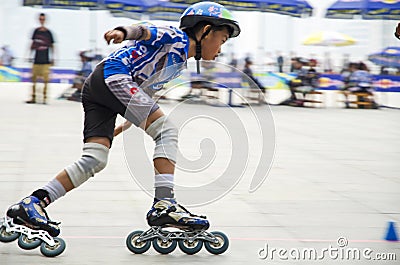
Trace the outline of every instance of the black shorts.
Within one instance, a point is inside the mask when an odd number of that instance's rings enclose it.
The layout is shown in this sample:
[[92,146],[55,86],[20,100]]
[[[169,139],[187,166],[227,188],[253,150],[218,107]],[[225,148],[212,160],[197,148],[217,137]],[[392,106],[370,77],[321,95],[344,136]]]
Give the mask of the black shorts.
[[107,137],[110,141],[112,143],[117,114],[124,116],[126,108],[115,96],[109,89],[105,83],[103,71],[104,67],[102,63],[97,66],[89,77],[85,81],[82,91],[82,102],[85,114],[84,117],[84,142],[91,137]]
[[[125,88],[135,85],[131,79],[116,79],[112,86],[112,92],[105,82],[104,75],[104,66],[102,62],[101,64],[97,65],[93,72],[85,81],[82,91],[82,102],[85,114],[84,121],[84,143],[90,137],[107,137],[112,144],[116,118],[118,114],[124,117],[132,123],[138,126],[151,114],[159,108],[152,98],[139,87],[135,90]],[[130,104],[132,99],[135,104]],[[127,108],[128,104],[131,107]]]

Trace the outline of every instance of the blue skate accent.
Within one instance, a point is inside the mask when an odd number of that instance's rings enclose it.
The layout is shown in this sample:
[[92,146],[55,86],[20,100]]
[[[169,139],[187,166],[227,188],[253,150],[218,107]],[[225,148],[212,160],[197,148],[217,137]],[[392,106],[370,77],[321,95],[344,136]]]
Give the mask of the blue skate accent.
[[176,200],[172,198],[166,198],[161,200],[155,199],[152,207],[148,213],[147,218],[149,225],[156,226],[181,226],[187,228],[199,230],[205,230],[209,228],[209,223],[205,216],[201,216],[190,213],[186,208],[176,202]]
[[[59,223],[54,222],[50,221],[46,212],[42,206],[41,201],[37,198],[33,196],[30,196],[25,198],[19,203],[13,206],[9,210],[10,214],[8,214],[11,218],[16,219],[20,222],[22,221],[24,225],[36,230],[40,230],[41,229],[47,231],[51,236],[55,237],[60,234],[60,230],[58,226]],[[22,213],[21,209],[23,209],[24,214]]]

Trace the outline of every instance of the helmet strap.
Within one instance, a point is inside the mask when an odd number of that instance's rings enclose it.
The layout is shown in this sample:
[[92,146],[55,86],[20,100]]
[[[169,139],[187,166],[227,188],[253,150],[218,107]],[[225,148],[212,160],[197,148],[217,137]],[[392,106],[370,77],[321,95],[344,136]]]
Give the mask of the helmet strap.
[[195,40],[196,46],[195,52],[196,52],[194,57],[196,61],[197,74],[200,74],[200,67],[201,51],[201,41],[210,33],[211,29],[211,27],[205,31],[202,35],[199,41],[193,32],[191,32],[190,37],[191,37]]

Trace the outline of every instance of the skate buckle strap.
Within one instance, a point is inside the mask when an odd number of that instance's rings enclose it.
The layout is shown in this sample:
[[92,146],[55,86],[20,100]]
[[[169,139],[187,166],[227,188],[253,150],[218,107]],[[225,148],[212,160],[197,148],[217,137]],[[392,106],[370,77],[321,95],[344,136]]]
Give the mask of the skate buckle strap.
[[173,205],[169,207],[168,208],[161,211],[157,210],[157,217],[161,217],[167,215],[171,212],[175,212],[176,211],[176,207]]
[[57,226],[61,224],[61,222],[52,221],[48,220],[48,224],[50,224],[57,225]]
[[62,223],[60,222],[50,220],[49,216],[48,216],[47,212],[43,207],[42,209],[47,219],[47,223],[49,224],[58,225]]
[[199,217],[205,219],[207,219],[207,217],[203,215],[197,215],[193,214],[189,211],[183,206],[179,204],[177,205],[181,208],[192,217]]

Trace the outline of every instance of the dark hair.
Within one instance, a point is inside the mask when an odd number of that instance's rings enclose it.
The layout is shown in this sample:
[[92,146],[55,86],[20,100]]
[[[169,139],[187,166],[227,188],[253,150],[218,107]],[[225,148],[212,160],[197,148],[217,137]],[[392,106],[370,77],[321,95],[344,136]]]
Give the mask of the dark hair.
[[42,16],[46,16],[46,14],[45,13],[41,13],[40,12],[39,17]]
[[368,67],[367,66],[364,62],[359,62],[358,67],[359,70],[368,71],[369,71]]
[[348,64],[348,68],[358,68],[358,63],[352,62],[351,62]]
[[225,29],[227,29],[230,36],[232,33],[233,29],[230,27],[226,25],[223,25],[217,26],[208,21],[200,21],[192,27],[183,29],[183,30],[189,37],[193,37],[192,34],[196,34],[206,26],[209,25],[211,26],[211,30],[214,31],[221,31]]

